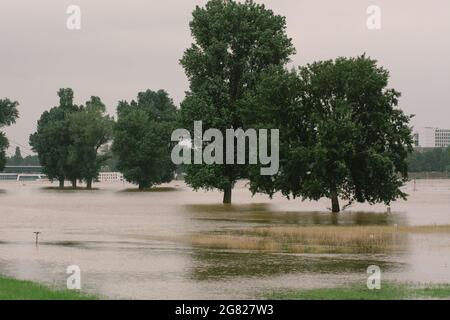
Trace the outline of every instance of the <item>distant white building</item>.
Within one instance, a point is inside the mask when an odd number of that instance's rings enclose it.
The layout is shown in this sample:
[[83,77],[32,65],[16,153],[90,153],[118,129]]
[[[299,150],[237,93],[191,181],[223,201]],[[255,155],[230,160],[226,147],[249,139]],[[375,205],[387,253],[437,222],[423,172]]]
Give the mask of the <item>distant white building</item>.
[[99,179],[98,177],[99,182],[119,182],[124,181],[124,178],[122,173],[118,172],[100,172],[99,175]]
[[439,148],[446,147],[450,146],[450,129],[442,129],[431,127],[422,127],[417,130],[414,134],[414,142],[416,147],[429,148]]
[[436,147],[446,147],[450,146],[450,129],[436,129],[435,135]]

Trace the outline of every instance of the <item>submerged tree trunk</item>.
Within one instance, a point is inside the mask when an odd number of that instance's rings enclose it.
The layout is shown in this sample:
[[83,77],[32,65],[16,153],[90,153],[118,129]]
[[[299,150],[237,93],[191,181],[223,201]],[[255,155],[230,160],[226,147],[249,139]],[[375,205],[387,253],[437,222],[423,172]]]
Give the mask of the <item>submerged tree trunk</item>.
[[60,178],[59,181],[59,188],[62,189],[64,188],[65,179],[64,178]]
[[92,179],[88,179],[86,182],[86,188],[89,190],[93,189],[92,188]]
[[225,204],[231,204],[232,194],[232,189],[231,187],[227,187],[224,191],[223,202]]
[[142,191],[143,191],[145,187],[144,184],[140,183],[138,187],[139,190]]
[[75,179],[71,181],[72,185],[72,188],[75,189],[77,188],[77,180]]
[[332,211],[334,213],[339,213],[340,211],[340,206],[337,192],[336,191],[332,191],[331,193]]

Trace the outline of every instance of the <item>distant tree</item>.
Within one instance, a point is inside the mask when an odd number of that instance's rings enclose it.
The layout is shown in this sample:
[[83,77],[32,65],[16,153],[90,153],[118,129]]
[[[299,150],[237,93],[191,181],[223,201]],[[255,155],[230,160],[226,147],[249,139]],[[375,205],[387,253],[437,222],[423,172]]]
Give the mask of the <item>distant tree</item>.
[[87,189],[92,189],[92,180],[97,179],[101,165],[107,160],[108,155],[99,153],[99,148],[111,139],[112,135],[113,120],[109,116],[105,114],[106,110],[105,106],[99,97],[91,97],[90,101],[86,102],[86,106],[81,106],[79,111],[72,113],[68,116],[68,126],[71,143],[69,150],[68,162],[72,163],[72,167],[79,167],[79,177],[86,181]]
[[117,164],[118,164],[118,160],[117,156],[113,152],[110,144],[107,144],[102,147],[102,152],[106,158],[105,162],[104,163],[100,168],[100,172],[114,172],[118,171]]
[[446,148],[436,148],[421,150],[415,150],[409,155],[408,160],[408,168],[409,172],[446,172],[450,171],[450,147]]
[[42,114],[38,123],[36,132],[30,136],[30,144],[33,150],[37,153],[44,172],[50,180],[58,180],[60,188],[64,188],[64,181],[67,179],[71,181],[73,186],[76,187],[76,182],[79,177],[79,167],[69,160],[69,153],[71,146],[71,139],[69,129],[69,124],[68,119],[71,114],[78,111],[79,107],[73,104],[73,92],[71,88],[58,90],[59,101],[59,105]]
[[[270,67],[287,64],[289,56],[296,51],[286,33],[286,22],[284,17],[275,14],[264,6],[250,1],[238,2],[227,0],[211,0],[203,7],[195,7],[190,27],[194,43],[185,51],[181,63],[190,82],[190,91],[181,105],[180,115],[180,127],[192,130],[195,121],[203,121],[203,131],[213,128],[221,131],[225,137],[226,129],[247,129],[239,111],[244,98],[251,93],[260,80],[260,75]],[[231,203],[233,188],[237,180],[248,177],[247,167],[242,165],[222,165],[218,164],[208,165],[191,164],[186,166],[186,182],[195,189],[217,189],[223,191],[223,203]],[[209,142],[204,142],[205,147]]]
[[[12,101],[6,98],[7,99],[0,99],[0,129],[4,127],[4,126],[8,126],[14,123],[18,117],[18,112],[17,108],[18,106],[18,102]],[[6,161],[6,151],[9,146],[9,142],[4,133],[0,131],[0,172],[4,168]]]
[[23,160],[24,160],[21,153],[20,147],[16,147],[14,156],[11,157],[11,161],[15,166],[19,166],[23,164]]
[[176,113],[176,108],[166,92],[162,89],[156,92],[149,90],[138,94],[137,101],[121,101],[117,108],[118,119],[114,129],[114,140],[112,149],[118,160],[117,167],[127,181],[137,184],[140,190],[165,182],[172,181],[175,167],[171,160],[171,134],[175,127]]
[[27,155],[23,160],[22,164],[28,166],[40,166],[40,164],[39,159],[37,155]]
[[450,146],[446,148],[444,152],[445,152],[445,157],[446,159],[444,163],[445,167],[445,171],[447,172],[450,172]]
[[389,203],[395,199],[407,197],[400,189],[407,179],[407,156],[412,150],[412,137],[409,125],[410,118],[397,108],[400,92],[387,88],[389,76],[388,71],[378,66],[375,61],[363,55],[356,58],[339,58],[333,61],[316,62],[299,69],[296,80],[280,71],[268,74],[259,89],[259,109],[252,111],[270,126],[278,126],[283,133],[280,139],[280,170],[278,175],[269,179],[254,179],[251,183],[252,191],[272,194],[276,191],[280,191],[286,196],[317,200],[323,197],[331,198],[332,211],[337,213],[341,210],[339,198],[352,202]]
[[6,163],[7,165],[12,166],[18,166],[22,165],[27,166],[38,166],[40,165],[39,160],[37,155],[28,155],[24,158],[21,153],[20,147],[16,147],[14,156],[8,157],[7,156]]
[[445,171],[448,172],[450,172],[450,146],[445,149],[445,155],[446,155],[445,157],[446,159],[444,163],[445,167]]

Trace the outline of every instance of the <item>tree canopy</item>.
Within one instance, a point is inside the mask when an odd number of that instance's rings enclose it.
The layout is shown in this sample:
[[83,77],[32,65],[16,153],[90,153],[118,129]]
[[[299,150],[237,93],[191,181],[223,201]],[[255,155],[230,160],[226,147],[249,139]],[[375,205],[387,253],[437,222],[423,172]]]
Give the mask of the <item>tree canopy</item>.
[[[14,123],[18,117],[18,102],[10,100],[6,98],[4,99],[0,99],[0,129],[6,126],[8,126]],[[6,162],[6,151],[9,146],[9,143],[4,132],[0,131],[0,170],[3,170]]]
[[99,97],[93,97],[77,112],[70,114],[68,120],[69,126],[68,128],[71,141],[69,152],[69,160],[73,167],[79,167],[79,177],[86,181],[87,188],[90,189],[92,186],[92,181],[97,178],[102,164],[108,159],[109,155],[104,153],[99,153],[99,149],[109,141],[112,137],[113,120],[109,116],[105,114],[106,110],[104,105]]
[[177,110],[172,100],[164,90],[154,91],[148,90],[139,93],[136,101],[121,101],[117,108],[118,119],[114,129],[114,140],[112,149],[117,158],[117,167],[123,174],[127,181],[137,184],[140,190],[162,183],[172,181],[175,167],[171,160],[171,149],[173,145],[171,141],[171,133],[175,128],[176,114]]
[[68,118],[70,114],[79,110],[79,107],[73,104],[73,91],[69,88],[58,90],[59,105],[52,108],[42,114],[37,124],[37,131],[30,136],[30,143],[32,150],[37,153],[44,172],[50,180],[58,180],[62,188],[66,179],[70,180],[75,184],[77,177],[76,169],[70,165],[69,158],[69,148],[71,143],[70,136],[68,129]]
[[[195,121],[202,121],[204,131],[212,128],[220,130],[225,136],[225,129],[246,129],[240,110],[244,97],[252,92],[257,85],[263,72],[273,66],[285,65],[295,50],[290,39],[286,34],[286,22],[284,17],[275,14],[263,5],[257,4],[252,1],[238,2],[226,0],[211,0],[203,7],[197,6],[193,13],[193,18],[190,24],[191,34],[195,42],[184,53],[181,63],[190,82],[190,90],[181,105],[179,125],[191,131]],[[246,166],[226,164],[186,164],[186,182],[196,189],[217,189],[224,192],[224,203],[231,203],[231,192],[237,180],[248,176]],[[211,142],[203,141],[204,146]]]
[[58,180],[62,188],[65,180],[70,180],[75,188],[78,180],[85,180],[88,188],[91,188],[92,180],[97,178],[100,167],[105,158],[99,155],[99,148],[110,139],[112,127],[111,119],[105,114],[105,106],[98,97],[93,97],[83,106],[78,106],[73,103],[73,91],[69,88],[58,90],[59,105],[42,114],[35,133],[30,136],[30,144],[38,156],[44,172],[50,180]]
[[260,107],[256,112],[266,125],[280,127],[280,132],[285,132],[280,139],[280,172],[275,178],[253,177],[251,185],[252,192],[264,192],[271,195],[280,190],[284,195],[316,200],[325,197],[332,198],[332,212],[340,212],[339,197],[352,203],[356,201],[372,203],[381,202],[389,203],[393,200],[407,196],[399,189],[407,179],[407,157],[412,148],[412,137],[409,122],[410,118],[397,108],[400,92],[387,88],[389,76],[388,70],[377,66],[376,62],[364,55],[356,58],[340,58],[333,60],[316,62],[299,68],[298,72],[289,73],[282,70],[276,70],[268,73],[258,90],[257,101]]

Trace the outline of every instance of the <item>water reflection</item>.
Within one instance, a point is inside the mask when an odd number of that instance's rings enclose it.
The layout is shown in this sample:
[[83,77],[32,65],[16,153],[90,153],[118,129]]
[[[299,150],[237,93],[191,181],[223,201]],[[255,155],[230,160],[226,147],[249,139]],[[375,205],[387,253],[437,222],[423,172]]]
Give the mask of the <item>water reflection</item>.
[[123,190],[118,191],[120,192],[124,192],[139,193],[151,192],[149,193],[168,192],[174,192],[179,191],[181,190],[175,187],[155,187],[150,189],[142,190],[136,189],[135,187],[133,188],[127,188]]
[[399,213],[393,213],[389,214],[376,212],[345,212],[338,214],[328,212],[280,211],[276,210],[277,208],[268,204],[256,204],[234,205],[228,206],[207,204],[203,205],[199,204],[187,205],[186,208],[192,215],[194,219],[200,220],[222,222],[228,222],[232,221],[248,223],[273,224],[318,225],[383,225],[406,224],[407,220]]
[[363,255],[359,256],[353,255],[346,256],[338,255],[316,255],[272,254],[245,252],[234,252],[211,250],[195,250],[192,256],[193,264],[191,277],[196,280],[206,281],[211,280],[217,280],[236,277],[244,277],[261,278],[284,274],[294,274],[310,276],[316,274],[347,274],[356,273],[361,274],[365,273],[368,265],[374,264],[379,266],[385,271],[401,270],[405,265],[402,263],[389,261],[389,256],[382,255],[374,256]]

